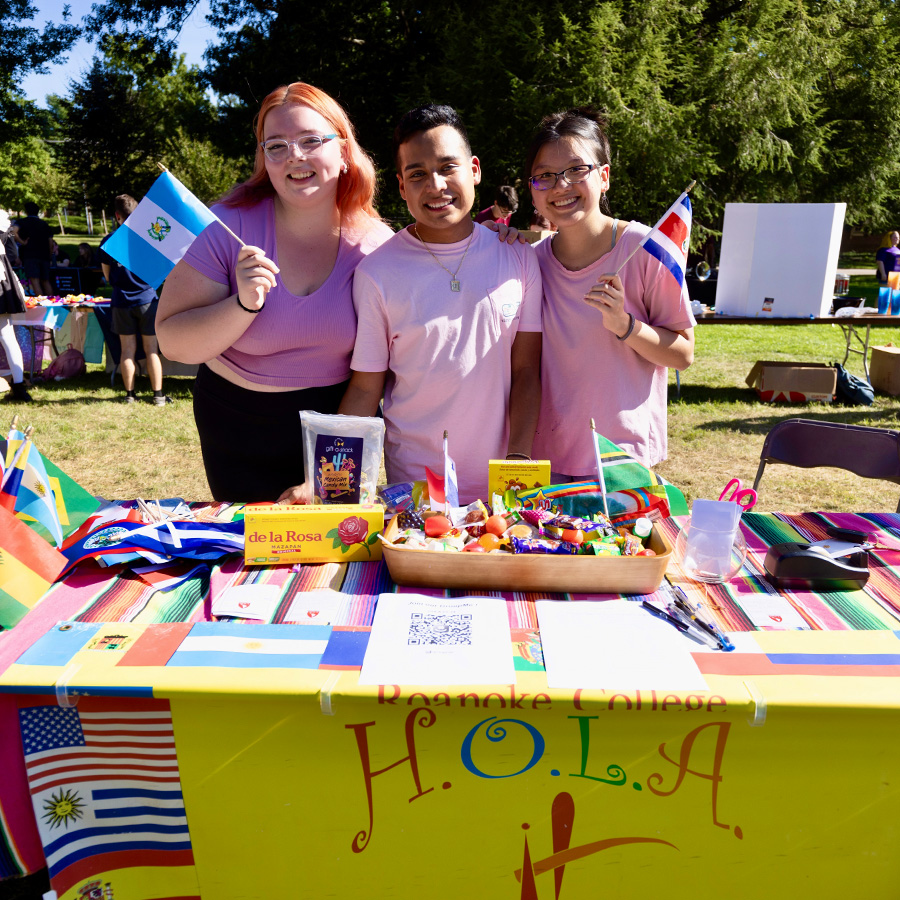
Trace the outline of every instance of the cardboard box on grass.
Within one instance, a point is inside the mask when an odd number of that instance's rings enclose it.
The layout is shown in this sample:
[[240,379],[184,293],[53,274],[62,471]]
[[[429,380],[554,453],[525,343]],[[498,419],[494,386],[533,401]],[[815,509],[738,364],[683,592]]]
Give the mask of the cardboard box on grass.
[[265,565],[295,563],[350,562],[377,560],[382,558],[381,543],[376,535],[384,529],[384,508],[380,505],[345,504],[323,504],[325,505],[259,506],[249,505],[245,507],[245,565]]
[[870,382],[875,390],[894,396],[900,395],[900,348],[891,344],[872,348],[871,361],[869,366]]
[[793,403],[813,401],[832,402],[836,387],[836,370],[833,366],[825,364],[776,361],[757,361],[746,378],[748,386],[756,390],[760,400],[767,402],[788,402]]

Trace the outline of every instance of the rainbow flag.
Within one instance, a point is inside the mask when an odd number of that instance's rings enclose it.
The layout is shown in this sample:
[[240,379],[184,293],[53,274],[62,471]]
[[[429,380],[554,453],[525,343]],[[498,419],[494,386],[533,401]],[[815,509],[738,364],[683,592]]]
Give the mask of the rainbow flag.
[[34,607],[58,576],[66,563],[66,558],[24,523],[4,508],[0,507],[0,627],[10,628],[23,618],[28,611]]

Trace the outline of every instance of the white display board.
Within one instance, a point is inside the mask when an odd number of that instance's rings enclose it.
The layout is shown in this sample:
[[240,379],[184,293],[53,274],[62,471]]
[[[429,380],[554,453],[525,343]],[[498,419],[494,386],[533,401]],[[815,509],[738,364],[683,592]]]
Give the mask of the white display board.
[[716,294],[716,314],[769,317],[802,317],[827,315],[831,307],[846,204],[756,204],[726,203]]

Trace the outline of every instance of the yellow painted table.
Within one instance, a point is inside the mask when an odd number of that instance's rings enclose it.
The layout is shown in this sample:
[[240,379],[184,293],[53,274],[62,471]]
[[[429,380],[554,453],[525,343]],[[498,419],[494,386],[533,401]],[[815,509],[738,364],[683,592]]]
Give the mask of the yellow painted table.
[[[158,621],[172,609],[89,577],[59,586],[13,631],[0,638],[0,701],[17,708],[43,847],[59,897],[75,900],[95,881],[114,900],[365,897],[645,898],[663,892],[669,897],[895,897],[900,876],[897,846],[900,797],[892,776],[900,740],[899,550],[877,551],[867,590],[843,594],[787,594],[811,631],[752,631],[740,602],[767,590],[758,569],[767,542],[816,537],[828,520],[878,531],[890,543],[898,516],[748,516],[744,520],[751,554],[741,576],[712,594],[723,624],[737,632],[735,653],[696,652],[708,689],[694,694],[613,684],[602,690],[561,692],[547,687],[531,595],[505,595],[516,662],[516,684],[467,687],[357,684],[374,597],[390,588],[378,564],[313,567],[299,574],[222,568],[179,621]],[[350,595],[343,627],[203,623],[211,593],[246,578],[274,582],[283,590],[275,623],[299,591],[331,585]],[[8,830],[27,807],[8,793],[0,796]],[[116,607],[126,620],[110,627],[94,617]],[[17,736],[5,730],[0,747],[8,764]],[[54,606],[65,623],[46,625]]]

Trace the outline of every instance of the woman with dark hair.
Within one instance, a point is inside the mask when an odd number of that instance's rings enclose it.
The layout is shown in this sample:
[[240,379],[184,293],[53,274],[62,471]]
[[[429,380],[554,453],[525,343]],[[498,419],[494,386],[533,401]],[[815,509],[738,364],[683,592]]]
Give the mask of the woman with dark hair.
[[349,364],[357,330],[352,297],[352,279],[357,263],[393,234],[374,210],[375,173],[373,163],[358,144],[346,113],[331,97],[311,85],[296,83],[273,90],[263,101],[255,125],[257,145],[253,175],[222,199],[213,209],[233,234],[216,221],[203,232],[167,279],[157,314],[157,331],[164,354],[174,360],[201,364],[194,391],[194,410],[208,482],[215,499],[251,501],[275,500],[286,486],[302,480],[303,464],[299,410],[336,413],[350,374]]
[[552,460],[554,482],[596,477],[596,464],[589,426],[592,417],[599,431],[645,465],[653,466],[666,458],[667,367],[685,370],[693,360],[693,325],[688,295],[664,265],[644,250],[634,255],[618,274],[614,274],[648,232],[647,225],[612,218],[606,196],[610,186],[610,149],[603,118],[591,108],[577,108],[544,117],[531,143],[524,167],[536,212],[552,221],[558,232],[535,245],[543,278],[542,402],[533,456]]

